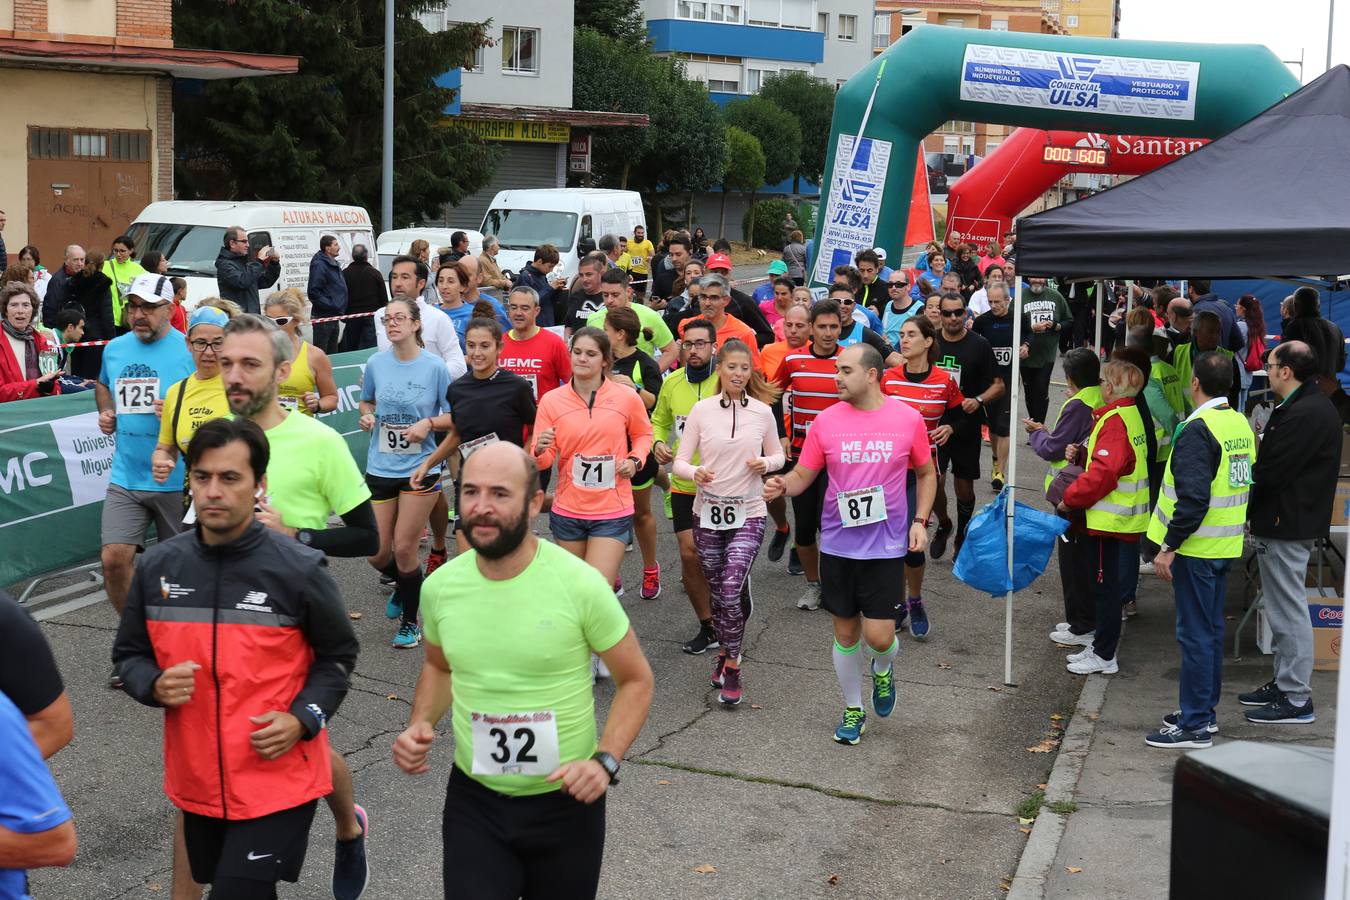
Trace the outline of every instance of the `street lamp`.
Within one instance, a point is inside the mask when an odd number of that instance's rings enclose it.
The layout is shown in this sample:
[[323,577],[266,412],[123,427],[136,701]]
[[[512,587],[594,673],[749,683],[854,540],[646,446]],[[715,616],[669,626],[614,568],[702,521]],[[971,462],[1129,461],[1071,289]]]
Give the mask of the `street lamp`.
[[1334,21],[1334,12],[1335,0],[1328,0],[1329,4],[1328,23],[1326,58],[1326,69],[1329,71],[1332,65],[1333,29]]

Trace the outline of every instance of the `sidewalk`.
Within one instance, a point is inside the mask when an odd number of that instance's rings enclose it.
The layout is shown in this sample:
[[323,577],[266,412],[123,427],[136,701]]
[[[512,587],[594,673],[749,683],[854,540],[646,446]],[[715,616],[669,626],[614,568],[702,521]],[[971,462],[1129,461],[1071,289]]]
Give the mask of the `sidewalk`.
[[[1121,671],[1114,676],[1091,676],[1086,683],[1047,788],[1047,804],[1069,799],[1076,809],[1061,816],[1043,808],[1027,847],[1009,900],[1082,897],[1106,900],[1168,895],[1170,857],[1172,781],[1175,764],[1183,752],[1150,748],[1143,742],[1146,733],[1160,726],[1160,716],[1177,708],[1177,679],[1180,661],[1170,586],[1156,577],[1144,575],[1139,586],[1139,615],[1127,624],[1120,651]],[[1254,624],[1243,632],[1242,659],[1232,658],[1233,629],[1243,612],[1243,571],[1236,565],[1229,580],[1223,695],[1215,744],[1234,739],[1331,746],[1334,734],[1337,672],[1314,672],[1313,689],[1318,716],[1316,724],[1263,726],[1246,722],[1236,696],[1270,680],[1272,657],[1262,656],[1255,646]],[[1046,652],[1068,653],[1047,643]]]

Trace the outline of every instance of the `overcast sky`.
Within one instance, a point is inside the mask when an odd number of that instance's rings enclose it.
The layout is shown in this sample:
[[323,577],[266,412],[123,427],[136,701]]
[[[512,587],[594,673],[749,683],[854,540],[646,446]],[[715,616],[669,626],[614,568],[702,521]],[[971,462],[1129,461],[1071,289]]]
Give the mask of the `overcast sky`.
[[[1328,0],[1154,0],[1121,0],[1120,37],[1133,39],[1265,44],[1283,60],[1298,60],[1302,51],[1304,61],[1304,83],[1317,78],[1325,70]],[[1350,0],[1339,0],[1336,4],[1332,64],[1350,63]],[[1296,64],[1290,67],[1295,75],[1300,74]]]

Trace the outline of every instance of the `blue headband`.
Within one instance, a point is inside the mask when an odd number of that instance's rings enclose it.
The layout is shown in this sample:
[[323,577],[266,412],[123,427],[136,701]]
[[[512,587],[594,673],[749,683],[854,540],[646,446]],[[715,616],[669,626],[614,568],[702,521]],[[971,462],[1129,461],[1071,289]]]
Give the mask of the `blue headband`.
[[225,312],[215,307],[209,306],[202,306],[195,309],[191,314],[188,325],[189,334],[195,326],[202,324],[209,324],[224,327],[229,323],[229,317]]

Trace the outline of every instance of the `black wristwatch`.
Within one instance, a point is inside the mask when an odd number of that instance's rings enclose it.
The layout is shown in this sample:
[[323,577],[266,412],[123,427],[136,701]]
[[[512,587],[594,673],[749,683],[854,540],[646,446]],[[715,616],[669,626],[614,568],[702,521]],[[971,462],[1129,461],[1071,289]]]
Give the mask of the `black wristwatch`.
[[597,751],[591,758],[601,764],[609,776],[609,785],[617,785],[619,781],[618,775],[620,764],[611,754],[603,751]]

